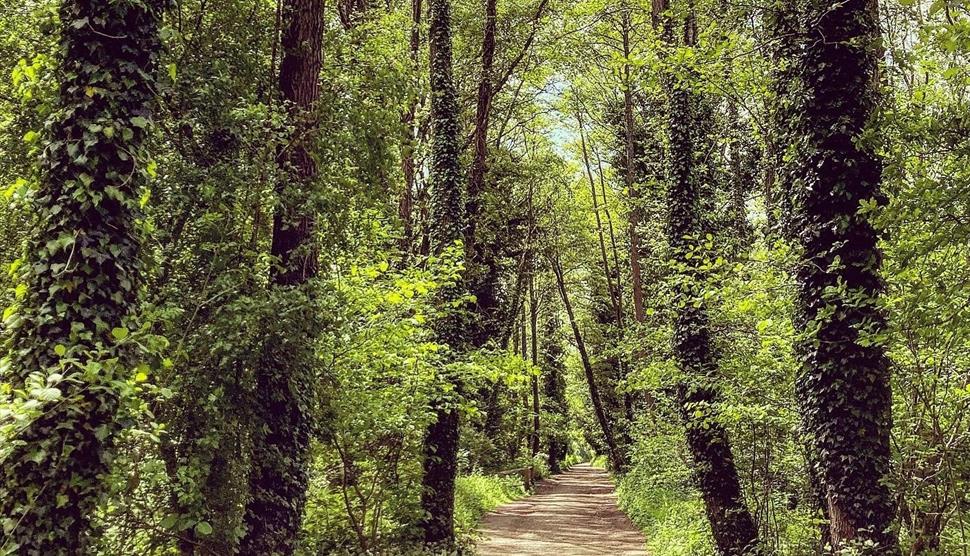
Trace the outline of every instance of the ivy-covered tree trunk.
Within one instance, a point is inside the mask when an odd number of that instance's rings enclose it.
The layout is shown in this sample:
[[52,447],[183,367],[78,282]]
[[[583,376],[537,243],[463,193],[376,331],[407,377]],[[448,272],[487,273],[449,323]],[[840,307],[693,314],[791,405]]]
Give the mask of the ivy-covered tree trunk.
[[[432,253],[439,254],[461,242],[464,236],[465,206],[459,159],[459,111],[452,69],[452,44],[450,0],[429,0],[429,62],[431,97],[431,159],[430,180],[432,189],[431,246]],[[454,393],[460,391],[460,384],[446,372],[442,380],[452,393],[450,398],[443,387],[436,399],[432,400],[435,417],[425,434],[421,505],[426,515],[421,523],[425,543],[430,546],[448,546],[454,544],[454,495],[459,435],[459,414]],[[447,314],[434,324],[438,341],[449,347],[453,358],[466,350],[465,323],[462,315],[449,308]],[[460,301],[465,290],[461,280],[443,289],[439,303],[446,307]]]
[[798,295],[796,325],[806,335],[799,348],[801,368],[797,386],[815,471],[822,484],[831,543],[836,550],[858,545],[865,554],[898,554],[898,542],[891,528],[894,517],[893,499],[885,481],[890,470],[891,393],[889,364],[883,340],[887,322],[877,303],[884,286],[880,277],[881,256],[876,234],[861,207],[880,200],[881,162],[863,136],[878,101],[878,15],[875,0],[822,1],[808,0],[804,6],[805,40],[797,68],[804,99],[794,132],[797,168],[794,189],[796,216],[794,228],[802,257],[796,273]]
[[136,355],[126,342],[127,321],[135,309],[143,268],[140,258],[139,199],[150,159],[146,148],[152,104],[157,87],[154,76],[161,47],[159,24],[165,0],[65,0],[61,5],[59,87],[54,110],[43,132],[44,147],[39,187],[33,200],[37,218],[20,277],[26,289],[18,310],[7,318],[9,359],[0,371],[2,379],[41,402],[35,416],[0,451],[0,552],[27,555],[73,555],[89,553],[91,521],[104,490],[102,482],[113,459],[113,440],[123,425],[115,418],[120,403],[117,382],[127,380]]
[[[718,554],[727,555],[760,554],[757,528],[745,502],[726,429],[719,420],[719,402],[717,390],[718,360],[714,348],[708,313],[703,301],[704,274],[697,266],[704,257],[697,254],[704,232],[701,209],[706,204],[703,195],[712,189],[701,184],[694,164],[696,136],[705,127],[698,124],[699,99],[690,91],[689,74],[669,77],[669,145],[668,237],[677,269],[676,286],[678,312],[674,327],[673,350],[684,380],[677,386],[677,396],[685,426],[688,446],[693,462],[693,473],[704,502]],[[696,35],[693,14],[689,12],[684,27],[683,45],[695,45]]]
[[279,200],[274,216],[271,252],[277,263],[271,271],[271,300],[279,306],[279,321],[271,324],[257,374],[254,398],[254,443],[249,481],[251,499],[246,508],[245,522],[247,530],[239,548],[243,554],[289,555],[295,550],[306,499],[311,429],[312,379],[314,320],[311,316],[312,298],[310,281],[318,272],[318,254],[314,239],[313,191],[318,172],[311,151],[314,132],[313,111],[319,98],[319,77],[322,60],[323,0],[285,0],[282,9],[283,33],[279,85],[294,131],[290,142],[280,149],[277,160],[282,175],[278,188]]
[[757,528],[745,504],[726,429],[718,420],[718,397],[716,388],[717,364],[707,311],[703,304],[699,304],[703,277],[691,267],[695,261],[687,258],[701,232],[697,210],[699,188],[691,176],[690,93],[681,85],[671,93],[670,160],[672,175],[669,202],[670,211],[669,232],[675,260],[685,269],[678,285],[679,308],[674,331],[674,353],[686,381],[678,386],[677,393],[686,429],[688,445],[694,464],[695,479],[702,494],[719,554],[738,555],[754,553],[758,542]]

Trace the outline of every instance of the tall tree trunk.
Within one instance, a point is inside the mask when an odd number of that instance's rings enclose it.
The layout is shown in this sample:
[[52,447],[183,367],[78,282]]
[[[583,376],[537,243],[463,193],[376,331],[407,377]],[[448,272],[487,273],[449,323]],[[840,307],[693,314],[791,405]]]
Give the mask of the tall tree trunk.
[[[456,87],[453,80],[450,0],[429,0],[429,24],[432,145],[431,162],[432,211],[430,237],[432,253],[438,254],[463,239],[466,218],[459,160],[459,117]],[[459,415],[453,399],[436,398],[432,401],[435,419],[427,431],[424,442],[424,468],[421,502],[425,515],[421,524],[426,545],[451,546],[454,542],[454,490],[457,471],[457,456],[459,436]],[[458,313],[450,312],[435,323],[435,331],[439,341],[451,348],[452,356],[456,357],[466,349],[465,332],[466,324]],[[444,289],[441,302],[445,305],[457,301],[463,296],[464,284],[460,281]],[[442,378],[451,381],[459,392],[460,386],[452,376]]]
[[891,527],[894,517],[893,499],[884,481],[890,470],[891,392],[889,363],[882,338],[887,323],[878,303],[884,287],[879,274],[882,258],[874,229],[860,209],[860,203],[882,199],[881,184],[882,164],[872,147],[861,138],[878,103],[878,42],[880,38],[877,7],[873,0],[826,1],[810,0],[805,5],[806,37],[797,68],[805,98],[794,132],[798,154],[795,193],[797,241],[801,249],[801,261],[796,270],[797,293],[796,326],[808,335],[798,348],[801,361],[798,392],[816,472],[823,485],[832,546],[838,550],[870,541],[877,547],[862,550],[866,554],[899,554],[899,544]]
[[[295,549],[305,506],[308,478],[312,396],[313,319],[295,317],[274,325],[268,335],[256,377],[254,403],[255,434],[249,482],[250,497],[245,516],[247,530],[239,548],[243,554],[292,554]],[[315,224],[311,195],[319,172],[310,151],[316,125],[313,112],[320,95],[319,77],[322,62],[323,0],[284,0],[282,11],[283,32],[281,41],[282,55],[279,78],[280,94],[286,104],[294,131],[290,141],[276,156],[282,177],[278,186],[279,201],[274,216],[271,253],[278,263],[271,268],[271,286],[283,307],[280,313],[306,316],[312,305],[309,282],[318,272],[318,253],[314,238]]]
[[551,258],[551,265],[557,281],[557,287],[567,315],[580,356],[596,418],[599,425],[609,452],[608,456],[614,469],[619,470],[625,469],[627,464],[625,456],[618,448],[610,419],[604,407],[595,378],[592,365],[568,295],[562,267],[558,258]]
[[[404,178],[404,187],[398,202],[398,215],[403,227],[403,232],[400,244],[403,260],[405,265],[408,257],[414,247],[414,197],[417,187],[417,179],[418,171],[415,158],[415,153],[420,135],[416,121],[419,100],[416,96],[411,101],[407,109],[402,115],[402,122],[405,128],[401,149],[401,161]],[[422,0],[411,0],[412,17],[409,43],[410,61],[416,73],[419,66],[419,56],[421,41],[421,34]]]
[[[673,258],[681,269],[676,288],[679,309],[674,328],[674,355],[685,379],[677,388],[677,395],[686,429],[687,442],[693,461],[693,472],[704,501],[712,532],[719,554],[742,555],[759,553],[758,531],[746,506],[726,429],[718,420],[719,403],[716,385],[718,364],[712,340],[708,314],[703,301],[704,273],[695,266],[698,257],[688,258],[699,236],[703,235],[701,208],[705,189],[700,184],[694,167],[695,147],[694,130],[703,127],[695,119],[697,100],[691,91],[690,76],[668,76],[670,167],[668,237],[673,253]],[[692,7],[684,24],[683,45],[695,45],[696,29]]]
[[[0,372],[0,378],[17,389],[26,388],[31,373],[60,374],[63,379],[38,386],[47,392],[37,415],[0,449],[0,553],[72,555],[89,553],[92,519],[104,489],[102,481],[109,471],[115,436],[123,426],[115,419],[120,395],[111,381],[124,379],[137,355],[132,343],[124,341],[128,318],[134,313],[143,270],[140,253],[138,197],[146,180],[147,142],[156,87],[154,75],[161,46],[158,29],[165,1],[159,0],[64,0],[59,11],[61,27],[58,73],[61,83],[46,131],[40,186],[32,202],[37,214],[35,231],[29,241],[20,278],[28,287],[17,314],[6,321],[10,336],[10,366]],[[60,365],[64,356],[78,358],[80,365]],[[98,373],[83,372],[85,363],[102,366]],[[110,127],[116,132],[110,135],[100,130]]]
[[477,95],[475,123],[473,134],[473,157],[469,175],[468,198],[468,217],[469,221],[466,234],[466,248],[473,258],[476,247],[475,236],[477,219],[482,210],[481,199],[484,189],[487,170],[488,132],[494,81],[493,72],[496,41],[497,11],[497,0],[485,0],[485,8],[482,47],[481,72]]
[[[622,306],[619,285],[614,285],[613,274],[610,268],[608,258],[596,184],[593,175],[587,147],[585,130],[582,115],[582,108],[577,105],[577,120],[579,127],[581,152],[584,166],[589,183],[598,239],[599,243],[602,266],[616,320],[617,326],[621,328],[623,323]],[[619,266],[615,267],[619,275]],[[606,201],[604,190],[604,206]]]
[[[535,290],[535,272],[536,266],[533,259],[529,281],[530,311],[530,322],[531,342],[530,346],[531,362],[534,368],[539,368],[538,353],[538,336],[537,332],[538,320],[538,300]],[[532,432],[530,441],[531,449],[531,458],[535,458],[539,452],[540,446],[540,421],[539,376],[533,374],[531,378],[532,408]],[[531,209],[529,214],[534,218]]]
[[643,299],[642,274],[640,260],[639,224],[641,219],[640,196],[635,174],[635,152],[633,98],[633,83],[630,59],[632,52],[631,40],[632,26],[632,15],[629,7],[624,6],[621,32],[624,60],[623,73],[624,135],[625,156],[624,181],[631,204],[629,215],[630,255],[634,317],[638,323],[645,320],[645,311]]
[[485,211],[483,206],[488,168],[488,138],[493,97],[496,93],[494,70],[494,61],[496,46],[497,0],[484,0],[481,66],[477,92],[475,120],[472,137],[472,159],[470,168],[467,195],[467,226],[465,232],[465,246],[468,265],[469,287],[477,300],[474,310],[476,321],[471,340],[475,347],[482,347],[495,340],[498,327],[496,322],[504,311],[501,296],[500,276],[501,268],[497,260],[496,245],[483,239],[481,228]]

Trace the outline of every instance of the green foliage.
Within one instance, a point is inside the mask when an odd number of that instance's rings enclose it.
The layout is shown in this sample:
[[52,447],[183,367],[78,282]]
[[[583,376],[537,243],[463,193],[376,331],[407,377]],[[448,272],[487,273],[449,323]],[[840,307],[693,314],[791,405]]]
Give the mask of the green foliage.
[[[720,429],[731,445],[741,489],[765,547],[780,555],[815,554],[819,539],[819,494],[810,469],[825,471],[845,495],[865,472],[818,456],[843,449],[856,427],[823,425],[827,401],[849,413],[889,399],[884,388],[828,386],[861,370],[882,381],[891,365],[893,422],[862,439],[891,434],[885,488],[892,492],[893,529],[907,554],[958,554],[967,549],[970,427],[970,141],[970,10],[961,0],[880,2],[881,42],[864,2],[675,0],[655,22],[652,2],[499,0],[485,179],[472,245],[465,245],[465,204],[481,66],[483,10],[479,1],[436,2],[452,11],[450,68],[430,58],[428,17],[414,27],[409,2],[326,2],[318,102],[297,122],[281,97],[276,3],[245,0],[183,0],[161,15],[162,2],[25,0],[0,5],[0,257],[12,265],[0,277],[7,346],[0,363],[0,553],[155,555],[239,552],[253,465],[266,462],[263,422],[254,417],[255,400],[271,389],[279,402],[307,410],[308,486],[297,555],[419,552],[425,434],[439,409],[457,418],[455,522],[465,548],[482,514],[526,493],[520,481],[491,474],[529,468],[542,477],[550,469],[550,444],[561,442],[563,462],[606,465],[604,437],[549,263],[558,260],[605,409],[631,465],[618,480],[621,506],[645,532],[651,554],[709,555],[715,546],[686,442],[677,386],[690,383],[716,396],[688,404],[685,415],[697,430]],[[297,293],[272,287],[273,216],[282,202],[314,215],[320,274]],[[310,156],[318,177],[294,189],[278,159],[296,134]],[[633,236],[637,236],[644,311],[638,323],[632,301]],[[533,379],[538,380],[540,449],[533,455]],[[627,160],[625,98],[632,98],[632,160]],[[878,69],[861,52],[882,48]],[[849,342],[827,341],[847,323]],[[280,380],[269,388],[259,378],[261,368]],[[811,31],[824,23],[826,40],[811,42]],[[871,365],[855,365],[852,353],[871,355]],[[682,23],[693,9],[697,36]],[[883,196],[874,188],[878,158]]]

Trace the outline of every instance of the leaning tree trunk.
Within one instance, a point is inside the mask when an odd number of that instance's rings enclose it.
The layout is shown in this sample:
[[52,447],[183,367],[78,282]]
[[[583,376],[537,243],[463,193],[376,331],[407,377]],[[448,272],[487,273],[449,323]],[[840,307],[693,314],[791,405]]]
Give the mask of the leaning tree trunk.
[[[712,340],[708,313],[703,301],[704,273],[695,266],[699,258],[692,251],[703,232],[701,209],[705,187],[701,187],[694,164],[695,148],[694,130],[702,128],[694,122],[697,102],[685,77],[669,76],[669,143],[670,185],[668,195],[668,237],[679,272],[676,285],[678,312],[674,328],[674,355],[685,379],[676,390],[686,430],[687,442],[693,461],[693,472],[704,501],[712,532],[719,554],[734,556],[759,553],[758,531],[746,506],[726,429],[719,420],[719,403],[716,385],[718,364]],[[684,44],[690,46],[695,43],[696,31],[692,12],[685,23]]]
[[596,418],[601,430],[608,452],[608,456],[613,469],[624,471],[627,466],[626,454],[620,450],[615,438],[613,424],[602,400],[588,352],[571,304],[565,282],[564,273],[559,259],[551,256],[551,266],[556,278],[558,292],[563,303],[580,357]]
[[312,302],[310,281],[318,272],[318,254],[314,239],[312,193],[319,172],[310,151],[314,133],[313,113],[320,94],[319,77],[322,62],[323,0],[285,0],[282,9],[283,32],[281,45],[283,51],[279,79],[280,92],[287,105],[294,130],[291,140],[277,155],[282,177],[278,188],[279,202],[274,217],[271,253],[277,261],[270,274],[274,296],[281,305],[279,315],[294,315],[272,324],[257,373],[253,405],[255,437],[249,481],[251,499],[246,508],[245,520],[247,531],[240,548],[243,554],[292,554],[295,549],[305,507],[308,478],[311,420],[314,319],[304,318]]
[[[431,109],[431,160],[430,179],[432,190],[431,251],[439,255],[463,238],[466,217],[459,159],[459,111],[452,69],[452,47],[450,0],[429,0],[429,21]],[[459,435],[459,419],[456,399],[447,399],[443,396],[432,400],[435,417],[425,434],[421,505],[426,515],[421,523],[425,543],[430,546],[449,546],[454,544],[454,495]],[[434,324],[438,341],[450,347],[452,358],[466,350],[465,323],[461,315],[451,310]],[[464,284],[460,281],[445,287],[440,300],[443,306],[451,305],[463,298]],[[451,382],[454,392],[460,391],[460,385],[454,377],[445,376],[442,380]]]
[[[149,120],[156,90],[155,71],[160,50],[159,26],[164,0],[66,0],[60,5],[60,86],[54,111],[46,126],[40,185],[32,203],[37,215],[35,232],[29,242],[20,278],[28,288],[18,310],[5,320],[9,330],[10,363],[0,378],[41,401],[36,415],[0,446],[0,553],[72,555],[90,553],[91,521],[104,490],[102,480],[108,473],[113,454],[113,441],[122,426],[116,418],[120,395],[114,382],[126,380],[137,355],[127,337],[127,321],[135,309],[143,268],[140,258],[139,197],[147,176]],[[76,358],[80,364],[62,364],[63,358]]]
[[816,475],[821,479],[831,544],[838,550],[868,542],[876,546],[862,551],[866,554],[899,554],[898,540],[891,529],[895,508],[885,480],[890,470],[891,397],[889,364],[884,343],[886,321],[878,301],[884,287],[880,277],[881,256],[875,231],[860,208],[864,203],[881,200],[881,162],[863,136],[878,101],[878,15],[875,0],[809,1],[804,6],[805,42],[797,67],[804,98],[794,131],[798,164],[794,186],[797,238],[802,257],[796,273],[797,297],[796,325],[807,336],[798,348],[802,367],[798,379],[798,392]]

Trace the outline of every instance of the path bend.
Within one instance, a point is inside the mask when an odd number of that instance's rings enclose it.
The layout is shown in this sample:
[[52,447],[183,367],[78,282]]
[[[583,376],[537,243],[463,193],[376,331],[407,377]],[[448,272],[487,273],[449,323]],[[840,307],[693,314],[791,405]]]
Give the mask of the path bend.
[[646,556],[644,536],[618,507],[613,482],[605,471],[584,464],[572,467],[569,471],[542,482],[531,496],[503,506],[486,516],[478,528],[485,538],[478,546],[477,553],[481,556],[585,556],[589,555]]

